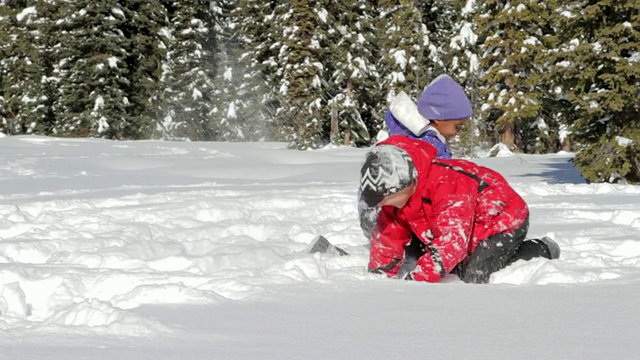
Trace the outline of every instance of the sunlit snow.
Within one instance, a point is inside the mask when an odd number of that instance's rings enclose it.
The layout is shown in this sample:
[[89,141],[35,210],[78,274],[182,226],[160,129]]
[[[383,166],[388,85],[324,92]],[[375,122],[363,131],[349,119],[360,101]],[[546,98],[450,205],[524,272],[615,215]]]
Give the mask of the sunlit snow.
[[[360,165],[366,149],[334,147],[313,151],[294,151],[279,143],[247,143],[120,141],[14,136],[0,139],[0,359],[13,359],[421,359],[635,359],[640,322],[637,299],[640,276],[640,186],[585,183],[568,161],[572,154],[524,155],[502,152],[500,157],[475,160],[501,172],[527,201],[531,210],[530,237],[553,236],[563,249],[559,260],[520,261],[492,276],[490,285],[465,284],[450,274],[440,285],[393,280],[367,273],[368,250],[357,220],[356,201]],[[352,255],[307,254],[312,239],[320,233]]]
[[23,9],[20,13],[16,14],[16,20],[20,22],[21,22],[27,17],[30,15],[34,15],[37,14],[37,10],[36,9],[34,6],[30,6]]

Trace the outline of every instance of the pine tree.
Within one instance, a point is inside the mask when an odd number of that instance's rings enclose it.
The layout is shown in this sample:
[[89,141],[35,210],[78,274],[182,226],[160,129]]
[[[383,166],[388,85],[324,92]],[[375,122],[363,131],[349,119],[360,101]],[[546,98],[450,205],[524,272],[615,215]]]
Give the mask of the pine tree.
[[217,0],[216,33],[219,40],[219,47],[215,55],[218,68],[215,80],[215,118],[219,123],[221,140],[239,140],[248,141],[275,138],[265,125],[269,123],[268,112],[261,102],[263,94],[268,93],[264,86],[263,77],[253,72],[250,65],[252,59],[242,59],[248,54],[252,54],[251,48],[245,50],[245,45],[250,37],[244,32],[243,25],[251,29],[256,21],[248,21],[240,2],[233,0]]
[[[460,0],[458,1],[447,1],[445,2],[452,5],[455,16],[451,16],[452,30],[452,36],[449,38],[445,48],[448,54],[446,63],[445,72],[453,77],[460,83],[464,85],[469,85],[477,75],[479,65],[477,39],[477,27],[473,22],[476,11],[475,1],[469,0]],[[467,90],[470,91],[470,86],[466,86]]]
[[[380,75],[378,88],[371,90],[381,95],[380,101],[375,106],[376,112],[383,114],[391,101],[397,93],[404,91],[415,99],[420,93],[429,80],[426,75],[427,59],[421,57],[428,42],[426,30],[422,23],[421,15],[411,0],[378,0],[378,6],[380,13],[376,24],[378,43],[378,52],[375,56],[380,59],[376,65]],[[382,118],[379,125],[382,126]]]
[[589,182],[625,182],[640,183],[640,101],[640,5],[637,0],[580,0],[561,7],[555,15],[556,27],[562,30],[560,34],[562,45],[552,59],[554,63],[553,74],[557,85],[570,105],[567,113],[573,138],[580,144],[581,148],[574,160],[575,165]]
[[5,98],[6,88],[7,86],[6,81],[8,74],[8,60],[9,56],[7,51],[8,46],[11,42],[10,31],[9,33],[10,24],[9,22],[10,12],[6,5],[5,0],[0,0],[0,133],[10,134],[11,132],[9,121],[7,118],[8,113],[6,107]]
[[165,73],[162,81],[164,88],[161,105],[161,113],[166,131],[173,137],[186,138],[193,140],[216,140],[220,137],[219,123],[214,117],[215,108],[214,101],[215,92],[214,81],[217,65],[213,55],[217,50],[217,41],[214,30],[214,16],[209,6],[210,2],[206,0],[191,0],[189,1],[175,1],[169,4],[169,19],[170,23],[167,60],[165,66]]
[[428,38],[428,44],[424,49],[424,58],[429,59],[424,70],[425,78],[424,83],[427,84],[441,74],[447,74],[458,80],[460,76],[464,79],[467,75],[458,73],[461,65],[457,63],[459,54],[455,51],[451,51],[453,47],[458,47],[464,43],[467,39],[455,37],[461,35],[462,18],[462,0],[421,0],[416,2],[421,18],[421,22],[424,24]]
[[56,108],[59,101],[58,84],[59,78],[59,74],[57,66],[61,59],[59,41],[58,37],[60,32],[59,19],[59,15],[60,1],[52,0],[38,0],[35,5],[40,15],[38,20],[39,31],[36,43],[38,49],[39,59],[38,66],[41,74],[40,79],[37,84],[33,84],[33,88],[36,89],[34,96],[37,106],[31,114],[32,120],[36,125],[35,133],[46,135],[56,135],[55,126],[58,120],[58,115]]
[[2,117],[2,123],[6,132],[19,134],[33,133],[36,128],[38,118],[35,114],[41,102],[39,93],[42,70],[39,65],[42,55],[37,45],[38,39],[41,35],[38,9],[27,1],[6,1],[0,5],[0,30],[3,34],[4,40],[0,46],[1,53],[0,58],[1,88],[0,93],[2,97],[0,113]]
[[473,109],[473,115],[471,120],[467,121],[460,134],[449,143],[452,150],[455,154],[462,156],[474,156],[473,152],[482,142],[480,134],[484,129],[484,125],[480,120],[480,94],[477,88],[479,73],[479,64],[477,38],[477,27],[473,21],[477,8],[475,0],[430,0],[421,2],[421,10],[429,38],[429,68],[428,77],[432,79],[443,73],[448,74],[464,87],[472,103]]
[[215,30],[219,43],[215,56],[218,67],[214,81],[215,90],[214,95],[214,117],[219,124],[220,138],[226,140],[248,140],[247,132],[251,132],[248,128],[249,122],[242,116],[238,116],[239,105],[243,103],[239,89],[242,87],[240,75],[243,69],[237,65],[241,52],[241,40],[237,37],[240,35],[237,31],[239,24],[234,16],[235,1],[216,1],[215,10],[216,17]]
[[[166,54],[164,40],[160,34],[168,27],[167,20],[168,16],[167,11],[160,0],[121,0],[126,20],[121,30],[127,40],[127,55],[123,58],[131,76],[130,81],[125,84],[124,90],[128,121],[121,130],[115,131],[111,130],[111,137],[117,138],[121,136],[131,139],[149,138],[153,132],[158,122],[158,109],[161,93],[161,86],[162,64]],[[207,4],[201,5],[206,8]]]
[[60,104],[57,108],[59,116],[57,128],[58,133],[74,136],[96,136],[117,139],[136,139],[149,137],[156,111],[153,99],[157,96],[160,60],[164,56],[159,37],[160,28],[165,17],[164,8],[156,1],[128,1],[108,0],[97,2],[77,0],[63,3],[60,16],[62,25],[60,43],[64,45],[60,55],[64,57],[60,62],[59,69],[61,76],[59,89],[61,94]]
[[233,13],[234,18],[240,23],[242,48],[240,58],[244,73],[241,88],[246,103],[242,106],[244,115],[249,117],[254,124],[253,128],[259,129],[266,139],[285,141],[293,141],[295,132],[292,117],[282,116],[285,100],[281,93],[282,73],[281,60],[286,49],[283,45],[282,34],[283,19],[289,10],[289,5],[285,2],[274,0],[267,1],[261,0],[240,0],[237,11]]
[[62,76],[60,86],[61,97],[60,108],[61,121],[58,126],[59,133],[75,136],[92,136],[123,137],[122,130],[128,121],[127,108],[129,104],[124,89],[132,82],[131,72],[126,63],[128,47],[127,40],[121,30],[127,20],[124,10],[117,0],[107,0],[99,2],[83,0],[67,3],[64,12],[66,16],[61,41],[65,45],[61,67]]
[[486,103],[483,107],[484,116],[487,120],[500,135],[500,141],[513,150],[529,150],[523,142],[523,134],[531,131],[532,125],[542,121],[543,105],[548,94],[542,78],[546,68],[544,64],[545,51],[551,46],[550,27],[545,19],[549,19],[553,6],[549,6],[550,1],[518,0],[487,0],[483,4],[480,14],[476,18],[484,52],[480,62],[483,72],[481,80],[483,84],[482,93]]
[[[328,53],[326,64],[328,102],[330,110],[330,124],[331,142],[339,144],[369,145],[372,137],[377,131],[377,124],[370,105],[374,98],[369,90],[377,86],[378,73],[376,68],[374,56],[376,48],[375,39],[375,10],[369,1],[363,0],[346,0],[341,2],[330,3],[327,8],[328,12],[326,18],[327,47],[331,49]],[[372,128],[376,132],[370,133]]]
[[319,29],[321,20],[318,15],[318,7],[314,8],[315,2],[311,4],[305,0],[291,0],[290,9],[282,18],[283,24],[281,55],[282,83],[279,90],[283,99],[283,111],[278,114],[286,122],[289,118],[293,121],[295,136],[292,146],[299,149],[317,148],[329,140],[323,133],[323,126],[328,116],[326,102],[323,98],[323,86],[322,81],[324,68],[323,59],[323,50],[320,46]]
[[19,36],[28,42],[25,53],[15,55],[24,56],[25,70],[15,81],[24,82],[16,94],[20,101],[20,108],[16,118],[17,129],[22,133],[29,133],[45,135],[55,134],[56,113],[55,108],[58,99],[56,62],[60,60],[58,53],[60,47],[58,41],[58,12],[59,2],[52,0],[36,0],[27,2],[29,6],[16,15],[18,22],[12,30],[18,32]]
[[10,77],[15,61],[13,56],[14,48],[14,43],[17,38],[15,32],[15,23],[13,22],[16,10],[9,5],[8,1],[4,0],[0,0],[0,121],[0,132],[11,135],[14,131],[14,122],[15,117],[12,104],[10,84],[11,84]]

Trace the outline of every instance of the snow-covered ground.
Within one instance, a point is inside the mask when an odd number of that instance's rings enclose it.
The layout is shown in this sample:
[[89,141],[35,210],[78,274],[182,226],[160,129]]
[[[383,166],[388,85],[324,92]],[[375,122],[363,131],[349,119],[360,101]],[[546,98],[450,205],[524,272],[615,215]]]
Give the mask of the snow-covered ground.
[[[438,285],[386,279],[365,272],[368,255],[356,216],[356,195],[359,167],[366,149],[334,148],[306,152],[290,150],[277,143],[128,142],[19,136],[0,138],[0,359],[368,359],[637,359],[640,340],[640,186],[586,184],[568,162],[569,154],[483,158],[476,161],[502,172],[531,206],[530,237],[548,235],[558,240],[563,252],[560,259],[519,262],[495,274],[488,285],[465,284],[451,275]],[[310,242],[320,233],[352,255],[307,254]]]

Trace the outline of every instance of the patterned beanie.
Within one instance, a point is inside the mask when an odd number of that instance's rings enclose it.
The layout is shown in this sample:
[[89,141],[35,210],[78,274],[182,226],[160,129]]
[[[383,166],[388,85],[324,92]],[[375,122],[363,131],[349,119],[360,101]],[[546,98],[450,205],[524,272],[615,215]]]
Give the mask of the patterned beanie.
[[417,177],[417,172],[410,156],[402,149],[392,145],[380,145],[375,147],[366,154],[365,161],[361,169],[360,190],[360,201],[365,203],[363,208],[376,206],[382,201],[384,197],[408,187]]

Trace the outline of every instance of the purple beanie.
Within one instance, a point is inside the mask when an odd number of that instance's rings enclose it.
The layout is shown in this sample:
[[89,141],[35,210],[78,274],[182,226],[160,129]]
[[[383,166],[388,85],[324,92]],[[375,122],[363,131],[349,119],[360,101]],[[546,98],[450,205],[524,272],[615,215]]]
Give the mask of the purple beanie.
[[471,104],[463,88],[450,77],[446,75],[440,75],[426,87],[418,99],[418,112],[427,119],[432,120],[450,120],[467,119],[471,117],[472,113],[472,109]]

